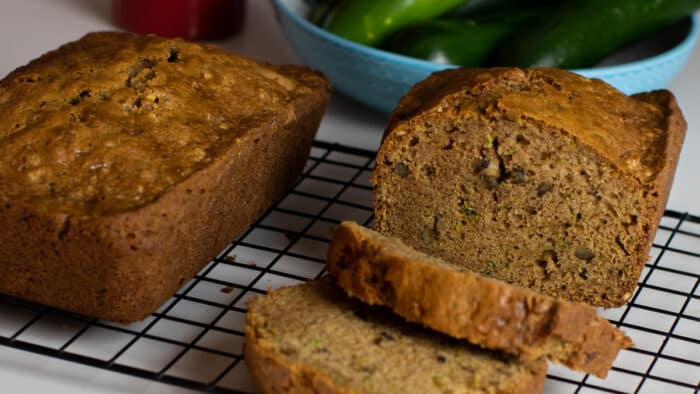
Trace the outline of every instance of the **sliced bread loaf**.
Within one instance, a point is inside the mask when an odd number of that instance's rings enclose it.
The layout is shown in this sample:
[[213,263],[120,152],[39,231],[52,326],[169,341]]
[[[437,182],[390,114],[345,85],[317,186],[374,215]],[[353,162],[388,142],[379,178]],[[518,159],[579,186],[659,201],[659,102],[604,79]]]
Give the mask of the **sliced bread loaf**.
[[518,355],[524,360],[533,360],[544,357],[572,368],[605,377],[620,349],[632,346],[631,340],[606,320],[598,316],[593,308],[585,304],[568,302],[488,278],[416,251],[395,238],[389,238],[352,222],[343,222],[335,233],[328,252],[328,270],[348,294],[370,304],[387,306],[405,318],[457,338],[462,338],[480,346]]
[[437,73],[415,86],[400,102],[390,119],[372,177],[375,188],[375,227],[381,233],[398,237],[420,250],[490,276],[551,295],[604,307],[621,306],[632,296],[666,202],[685,131],[685,122],[672,93],[659,91],[629,97],[602,82],[557,69],[459,69]]
[[546,374],[546,363],[542,361],[522,362],[499,353],[485,351],[457,341],[449,337],[402,321],[389,311],[368,306],[346,296],[327,278],[272,291],[265,297],[255,298],[249,303],[247,317],[245,359],[254,380],[263,392],[268,393],[512,393],[524,394],[540,392]]

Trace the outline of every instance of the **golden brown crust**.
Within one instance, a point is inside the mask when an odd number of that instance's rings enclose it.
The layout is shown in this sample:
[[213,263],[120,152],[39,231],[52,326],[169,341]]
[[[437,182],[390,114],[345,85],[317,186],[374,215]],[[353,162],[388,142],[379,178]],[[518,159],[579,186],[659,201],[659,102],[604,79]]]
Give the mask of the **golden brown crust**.
[[663,99],[669,105],[658,105],[658,100],[644,100],[626,96],[600,80],[587,78],[555,68],[492,68],[488,69],[455,69],[438,72],[418,84],[402,98],[390,117],[385,136],[401,121],[437,107],[449,95],[462,92],[477,96],[490,96],[499,110],[516,118],[528,118],[568,132],[598,153],[615,166],[644,182],[654,179],[658,173],[666,168],[666,158],[665,141],[669,134],[677,134],[680,123],[667,123],[667,118],[680,114],[672,99]]
[[443,262],[411,250],[397,239],[389,239],[351,222],[343,222],[336,231],[328,251],[328,271],[349,294],[367,303],[387,306],[406,319],[458,338],[462,338],[486,348],[496,349],[520,356],[524,360],[533,360],[544,356],[573,368],[605,377],[620,349],[632,346],[632,342],[619,330],[597,315],[591,306],[580,303],[570,303],[487,278],[472,272],[459,270]]
[[[658,197],[656,215],[656,219],[653,223],[654,228],[658,225],[664,212],[673,182],[675,171],[682,146],[685,136],[687,125],[675,98],[669,91],[663,90],[639,94],[632,96],[635,99],[649,103],[661,108],[665,116],[665,124],[663,125],[666,131],[666,138],[662,143],[661,151],[663,151],[661,169],[654,179],[651,195],[655,193]],[[653,239],[655,232],[650,230],[648,241],[650,246]],[[644,253],[646,256],[651,246]]]
[[281,73],[288,75],[299,85],[299,92],[279,115],[270,114],[268,120],[241,132],[236,140],[208,163],[167,188],[153,201],[111,214],[86,215],[76,212],[39,209],[28,200],[1,198],[0,213],[0,292],[103,319],[127,322],[143,319],[158,307],[231,240],[283,194],[301,172],[329,96],[329,83],[320,74],[293,66],[276,66]]
[[384,139],[395,128],[398,123],[415,116],[434,107],[446,96],[462,90],[467,86],[472,86],[479,83],[480,81],[495,78],[499,73],[507,71],[507,68],[493,68],[489,69],[469,68],[464,68],[457,71],[452,70],[433,73],[430,77],[414,85],[408,93],[402,96],[395,109],[391,112],[386,129],[384,133]]
[[[660,127],[664,130],[664,139],[658,141],[656,148],[659,152],[659,168],[652,179],[647,183],[643,185],[649,206],[653,207],[651,216],[643,219],[647,230],[645,243],[638,251],[634,257],[636,262],[634,278],[638,278],[641,274],[644,265],[649,259],[649,252],[652,247],[657,228],[664,213],[672,185],[678,160],[686,132],[687,125],[675,98],[669,91],[661,90],[633,95],[631,97],[641,102],[645,102],[659,109],[664,116],[663,121]],[[635,281],[628,284],[625,293],[631,296],[637,284]]]
[[123,212],[150,203],[171,187],[212,162],[249,130],[289,121],[295,116],[289,103],[328,83],[315,73],[292,68],[280,73],[284,68],[260,64],[211,46],[155,37],[106,32],[89,34],[78,41],[67,44],[14,71],[0,82],[0,149],[3,153],[0,171],[0,198],[27,203],[39,210],[61,212],[75,216],[98,216]]

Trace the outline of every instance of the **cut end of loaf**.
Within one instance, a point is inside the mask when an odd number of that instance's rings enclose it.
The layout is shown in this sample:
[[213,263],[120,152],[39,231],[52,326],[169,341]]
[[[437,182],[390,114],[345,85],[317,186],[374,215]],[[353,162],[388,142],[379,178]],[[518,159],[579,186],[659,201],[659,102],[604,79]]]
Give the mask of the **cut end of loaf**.
[[[440,86],[441,79],[456,79],[467,71],[454,71],[448,76],[435,76],[413,89],[434,97],[415,112],[405,109],[411,101],[411,92],[399,107],[380,150],[372,179],[375,186],[375,227],[382,233],[400,238],[420,250],[446,259],[476,272],[551,295],[604,307],[621,306],[631,297],[650,248],[658,217],[659,201],[666,197],[647,176],[658,169],[660,147],[646,148],[640,140],[649,139],[648,143],[663,144],[664,112],[647,103],[627,97],[602,83],[590,84],[580,77],[569,80],[557,80],[561,75],[548,76],[547,70],[472,77],[462,88]],[[600,129],[588,133],[581,128],[578,111],[599,117],[585,121]],[[616,127],[608,132],[622,134],[609,142],[603,134],[608,122]],[[628,141],[629,151],[625,154],[626,144],[604,150],[598,144]],[[639,122],[639,136],[633,135],[634,122]],[[649,160],[635,155],[651,151]],[[624,120],[627,129],[616,123]],[[528,104],[527,97],[539,103]],[[615,109],[603,108],[606,102]]]

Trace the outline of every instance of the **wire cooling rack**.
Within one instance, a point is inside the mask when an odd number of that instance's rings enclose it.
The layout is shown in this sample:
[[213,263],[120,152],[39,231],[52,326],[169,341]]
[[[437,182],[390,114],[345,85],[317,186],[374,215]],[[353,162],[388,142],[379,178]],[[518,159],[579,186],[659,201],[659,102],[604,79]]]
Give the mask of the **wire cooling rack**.
[[[265,289],[298,283],[323,275],[326,250],[332,230],[341,220],[350,219],[369,225],[372,219],[372,189],[368,181],[375,153],[316,141],[303,174],[292,190],[257,222],[243,233],[149,318],[136,324],[122,325],[85,317],[0,295],[0,345],[201,391],[226,393],[255,391],[242,358],[246,304],[251,296],[265,293]],[[651,259],[643,271],[638,289],[627,306],[600,312],[623,330],[637,343],[635,348],[621,351],[607,379],[602,380],[551,364],[544,393],[697,393],[700,389],[700,218],[667,210],[656,235]]]

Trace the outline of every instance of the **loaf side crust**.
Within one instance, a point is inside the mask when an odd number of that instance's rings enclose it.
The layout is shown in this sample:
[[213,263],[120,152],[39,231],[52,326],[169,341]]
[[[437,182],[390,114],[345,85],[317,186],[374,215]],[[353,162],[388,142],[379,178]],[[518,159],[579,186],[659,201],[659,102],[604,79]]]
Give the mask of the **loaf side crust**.
[[[632,96],[635,99],[646,102],[661,108],[665,116],[665,122],[666,138],[663,142],[663,160],[661,169],[653,180],[653,184],[652,193],[656,192],[658,196],[655,221],[653,221],[654,227],[658,226],[665,210],[672,185],[678,161],[687,130],[687,124],[675,97],[673,94],[666,90],[659,90],[651,92],[637,94]],[[650,231],[648,241],[650,246],[654,239],[655,231]],[[644,256],[644,261],[648,260],[648,256]],[[650,248],[644,253],[648,254]]]
[[620,349],[632,346],[632,342],[624,333],[596,314],[595,310],[586,304],[568,302],[494,280],[469,271],[458,270],[446,263],[411,250],[398,239],[389,240],[352,222],[342,222],[335,233],[328,252],[328,271],[348,294],[370,304],[387,306],[403,317],[454,337],[465,339],[484,348],[496,349],[519,356],[523,360],[534,360],[545,357],[574,369],[605,377]]

